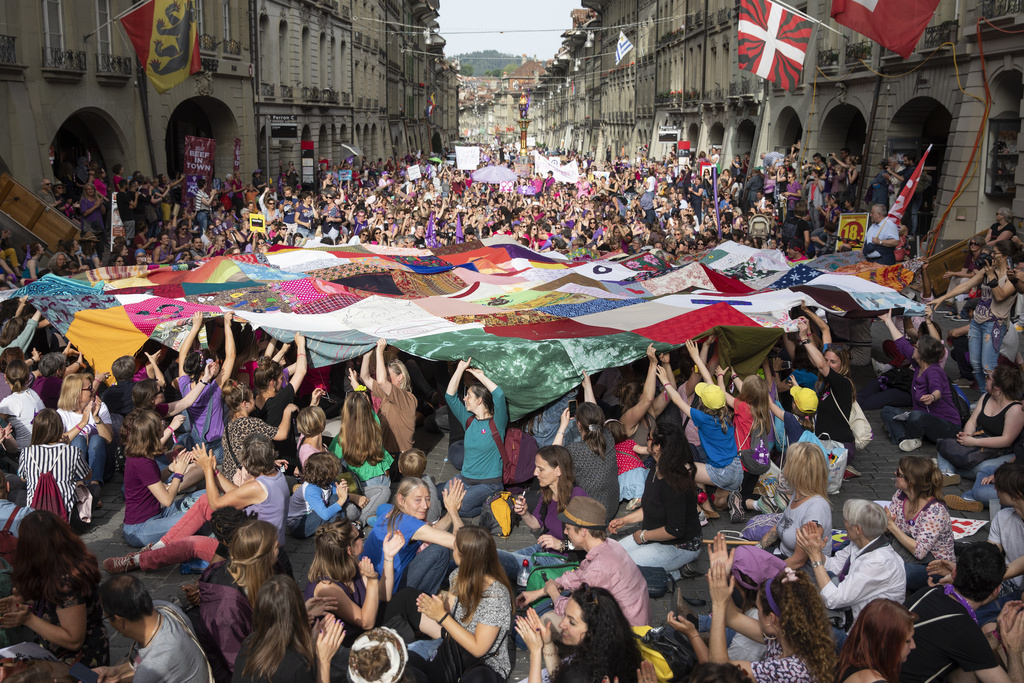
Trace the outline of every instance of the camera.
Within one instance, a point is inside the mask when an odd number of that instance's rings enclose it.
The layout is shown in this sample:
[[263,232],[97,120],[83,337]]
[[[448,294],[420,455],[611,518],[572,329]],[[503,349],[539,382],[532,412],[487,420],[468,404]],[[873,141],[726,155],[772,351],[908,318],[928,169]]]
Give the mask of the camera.
[[977,269],[981,269],[993,266],[993,257],[991,253],[987,252],[983,252],[976,257],[975,261],[975,265]]

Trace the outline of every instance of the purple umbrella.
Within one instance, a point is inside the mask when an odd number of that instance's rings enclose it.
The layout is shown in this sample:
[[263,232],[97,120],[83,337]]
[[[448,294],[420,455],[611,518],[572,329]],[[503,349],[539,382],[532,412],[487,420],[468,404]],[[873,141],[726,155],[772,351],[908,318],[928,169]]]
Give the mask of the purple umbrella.
[[491,184],[499,184],[503,182],[511,182],[517,180],[517,176],[515,172],[503,166],[492,165],[484,167],[473,172],[471,176],[474,181]]

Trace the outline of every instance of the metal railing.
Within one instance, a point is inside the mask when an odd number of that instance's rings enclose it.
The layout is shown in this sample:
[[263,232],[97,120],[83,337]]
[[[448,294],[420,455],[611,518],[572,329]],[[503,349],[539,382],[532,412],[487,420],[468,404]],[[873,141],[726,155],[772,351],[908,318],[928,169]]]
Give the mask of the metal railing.
[[861,60],[870,60],[873,45],[872,41],[863,41],[857,43],[847,44],[845,51],[845,65],[857,64]]
[[209,34],[199,34],[198,39],[200,49],[206,51],[215,51],[218,44],[214,36]]
[[708,99],[714,102],[721,102],[725,100],[725,92],[721,87],[717,87],[708,91]]
[[742,78],[742,79],[729,83],[729,96],[734,97],[745,95],[752,95],[756,93],[755,82],[750,79]]
[[716,23],[721,24],[728,22],[732,16],[732,9],[721,9],[717,11],[716,19]]
[[225,42],[224,46],[224,50],[225,54],[233,55],[237,56],[241,54],[241,45],[240,41],[230,39]]
[[839,66],[839,49],[824,49],[818,51],[817,64],[819,68]]
[[990,19],[1024,12],[1024,0],[984,0],[981,4],[981,10],[982,16]]
[[16,46],[16,36],[6,35],[0,35],[0,63],[7,64],[17,64]]
[[938,47],[947,42],[956,43],[959,29],[959,24],[955,21],[946,21],[939,25],[926,27],[921,45],[921,49],[930,49]]
[[333,90],[329,88],[324,88],[320,93],[321,97],[321,101],[326,103],[333,104],[339,104],[339,98],[338,93]]
[[101,53],[97,53],[97,71],[101,73],[117,74],[129,76],[134,75],[134,64],[135,60],[133,58]]
[[318,89],[319,88],[303,86],[301,89],[302,100],[308,102],[320,102],[320,93]]
[[280,84],[280,96],[285,99],[294,99],[294,90],[292,86],[283,84]]
[[86,71],[86,52],[43,47],[43,66],[47,68],[71,71]]
[[275,84],[261,82],[260,87],[260,92],[261,96],[268,97],[275,97]]
[[201,70],[210,73],[217,73],[219,70],[219,60],[215,58],[207,58],[201,58]]

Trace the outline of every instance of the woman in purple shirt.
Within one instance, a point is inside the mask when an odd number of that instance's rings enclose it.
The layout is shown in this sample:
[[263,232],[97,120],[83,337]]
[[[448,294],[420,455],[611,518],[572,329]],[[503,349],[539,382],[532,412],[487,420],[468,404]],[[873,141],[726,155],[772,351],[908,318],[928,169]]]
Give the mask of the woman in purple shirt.
[[[930,442],[955,436],[962,426],[959,413],[952,399],[949,379],[940,362],[944,353],[942,342],[932,336],[922,336],[913,347],[892,321],[891,310],[879,316],[890,332],[898,350],[903,356],[911,358],[913,373],[911,392],[912,405],[909,414],[904,407],[886,406],[881,409],[881,417],[894,443],[898,443],[902,451],[911,452],[921,447],[923,438],[927,437]],[[906,412],[906,419],[901,418]]]
[[[529,560],[531,566],[561,564],[564,560],[569,547],[559,516],[573,497],[587,495],[585,491],[574,483],[574,468],[571,453],[561,445],[542,447],[535,456],[535,472],[542,494],[532,512],[528,511],[525,496],[520,494],[515,503],[515,512],[521,516],[524,524],[532,530],[540,533],[537,543],[514,552],[498,550],[499,559],[510,580],[515,582],[525,560]],[[534,553],[550,553],[556,557],[534,557]]]

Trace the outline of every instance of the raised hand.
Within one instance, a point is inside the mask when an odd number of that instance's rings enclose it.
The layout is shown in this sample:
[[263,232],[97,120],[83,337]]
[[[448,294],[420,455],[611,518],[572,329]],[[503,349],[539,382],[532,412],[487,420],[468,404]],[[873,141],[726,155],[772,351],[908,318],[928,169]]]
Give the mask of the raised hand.
[[387,535],[383,543],[383,555],[385,558],[392,559],[405,547],[406,539],[402,533],[397,529]]
[[378,575],[371,561],[368,557],[363,557],[360,561],[358,567],[361,575],[364,579],[371,580],[377,580]]

